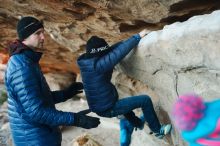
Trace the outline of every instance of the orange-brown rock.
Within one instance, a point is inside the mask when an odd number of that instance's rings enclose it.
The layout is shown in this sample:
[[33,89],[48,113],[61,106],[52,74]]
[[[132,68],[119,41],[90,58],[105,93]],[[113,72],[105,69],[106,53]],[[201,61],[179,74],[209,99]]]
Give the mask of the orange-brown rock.
[[157,1],[147,0],[135,0],[137,1],[127,0],[114,1],[104,0],[51,0],[47,1],[43,0],[0,0],[1,5],[0,8],[0,27],[1,31],[0,36],[0,51],[7,46],[8,42],[13,41],[16,37],[16,32],[15,28],[19,17],[29,15],[37,17],[44,20],[45,28],[48,35],[45,46],[45,56],[42,61],[43,69],[47,72],[55,71],[72,72],[79,72],[75,62],[77,56],[84,51],[86,40],[92,35],[98,35],[106,39],[111,44],[127,37],[134,33],[136,33],[143,28],[147,28],[151,30],[157,30],[162,28],[165,24],[169,24],[178,21],[184,21],[194,15],[209,13],[220,8],[220,2],[217,0],[206,1],[206,0],[197,1],[179,0],[173,0],[167,1],[161,0]]
[[[16,39],[16,24],[20,16],[35,16],[44,21],[46,33],[46,39],[44,49],[39,51],[45,52],[40,63],[44,72],[67,75],[78,74],[79,70],[76,64],[76,58],[85,51],[86,40],[93,35],[97,35],[104,38],[111,44],[119,41],[139,31],[144,28],[151,30],[156,30],[144,39],[134,54],[127,58],[128,62],[125,61],[116,69],[121,70],[115,83],[118,87],[122,95],[128,95],[123,92],[133,95],[141,93],[148,87],[152,89],[150,93],[154,99],[154,102],[159,109],[158,112],[162,122],[169,121],[171,106],[178,94],[192,90],[207,97],[219,97],[219,68],[218,46],[219,30],[215,23],[218,20],[215,15],[190,19],[185,23],[174,23],[177,22],[183,22],[196,15],[209,14],[214,11],[220,9],[220,0],[168,0],[117,0],[25,0],[0,0],[0,65],[0,80],[2,83],[5,65],[8,59],[5,49],[8,43]],[[133,141],[134,145],[163,145],[177,145],[184,146],[186,145],[181,138],[178,132],[174,131],[171,136],[163,141],[159,141],[146,133],[137,134]],[[127,78],[128,75],[133,78]]]

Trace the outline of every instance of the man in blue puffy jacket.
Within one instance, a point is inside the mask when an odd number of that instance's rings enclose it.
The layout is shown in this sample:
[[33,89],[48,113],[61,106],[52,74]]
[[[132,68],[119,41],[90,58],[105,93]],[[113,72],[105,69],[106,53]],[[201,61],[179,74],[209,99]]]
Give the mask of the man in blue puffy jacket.
[[115,117],[119,115],[124,115],[133,126],[138,128],[142,127],[142,123],[140,119],[136,116],[132,110],[138,108],[142,108],[143,113],[144,117],[150,128],[154,132],[158,138],[163,138],[163,136],[169,133],[171,129],[171,125],[161,125],[154,110],[152,102],[150,97],[146,95],[135,96],[131,97],[125,98],[118,100],[118,93],[115,87],[112,83],[111,80],[114,66],[122,60],[131,50],[137,46],[141,38],[142,38],[148,33],[146,29],[137,34],[133,35],[133,36],[126,40],[118,43],[110,47],[104,39],[96,36],[92,36],[88,41],[86,45],[86,52],[78,58],[77,62],[80,68],[82,79],[87,100],[91,111],[94,112],[100,116],[107,117]]
[[8,112],[11,131],[15,146],[60,146],[62,139],[61,132],[58,126],[62,125],[69,126],[76,126],[88,129],[97,127],[100,123],[99,118],[92,117],[77,113],[59,111],[55,107],[55,103],[63,102],[77,94],[82,92],[83,86],[80,82],[71,84],[68,88],[60,91],[51,91],[44,77],[40,68],[39,63],[42,53],[35,51],[39,48],[43,48],[44,38],[44,28],[42,22],[33,17],[24,17],[17,23],[17,31],[19,40],[17,40],[9,46],[10,59],[9,59],[5,75],[5,83],[7,88],[8,98]]

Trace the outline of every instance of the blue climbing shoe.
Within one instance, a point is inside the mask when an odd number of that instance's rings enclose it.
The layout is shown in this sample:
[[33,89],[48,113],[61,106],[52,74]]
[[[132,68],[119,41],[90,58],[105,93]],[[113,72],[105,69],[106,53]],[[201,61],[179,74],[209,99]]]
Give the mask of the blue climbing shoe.
[[156,133],[155,136],[160,139],[164,138],[163,137],[171,132],[172,126],[171,124],[166,124],[168,125],[162,125],[160,129],[159,133]]

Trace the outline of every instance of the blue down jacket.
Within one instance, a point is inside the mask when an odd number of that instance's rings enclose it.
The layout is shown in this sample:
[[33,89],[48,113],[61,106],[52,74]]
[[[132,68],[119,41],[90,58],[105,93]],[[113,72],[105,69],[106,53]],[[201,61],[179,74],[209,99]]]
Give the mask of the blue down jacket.
[[13,139],[15,146],[57,146],[61,144],[61,140],[62,138],[61,133],[58,127],[60,125],[73,125],[74,120],[73,113],[59,111],[55,109],[55,103],[61,102],[66,100],[63,96],[62,91],[50,91],[47,83],[43,75],[39,66],[39,61],[41,57],[42,53],[35,52],[30,49],[26,49],[20,53],[15,54],[10,57],[7,67],[5,75],[5,83],[7,88],[8,96],[8,111],[10,126],[12,134]]
[[118,95],[117,91],[115,87],[111,82],[111,79],[113,71],[114,66],[118,63],[135,47],[136,47],[140,40],[140,36],[137,34],[128,39],[119,43],[116,44],[118,45],[113,45],[108,53],[101,57],[96,57],[90,58],[86,57],[86,54],[84,54],[78,58],[77,62],[80,69],[81,74],[84,88],[89,107],[91,111],[98,113],[100,113],[111,108],[115,103],[118,99]]

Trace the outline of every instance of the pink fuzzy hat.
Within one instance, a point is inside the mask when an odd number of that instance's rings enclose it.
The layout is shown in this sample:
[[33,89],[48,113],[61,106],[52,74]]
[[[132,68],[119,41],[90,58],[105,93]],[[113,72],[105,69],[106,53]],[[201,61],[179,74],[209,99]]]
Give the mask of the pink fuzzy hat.
[[201,97],[197,96],[199,95],[187,94],[189,95],[180,95],[178,99],[174,105],[172,113],[172,116],[174,123],[178,129],[182,131],[183,130],[187,131],[192,130],[196,126],[199,121],[204,115],[203,110],[204,112],[205,106],[205,105]]

